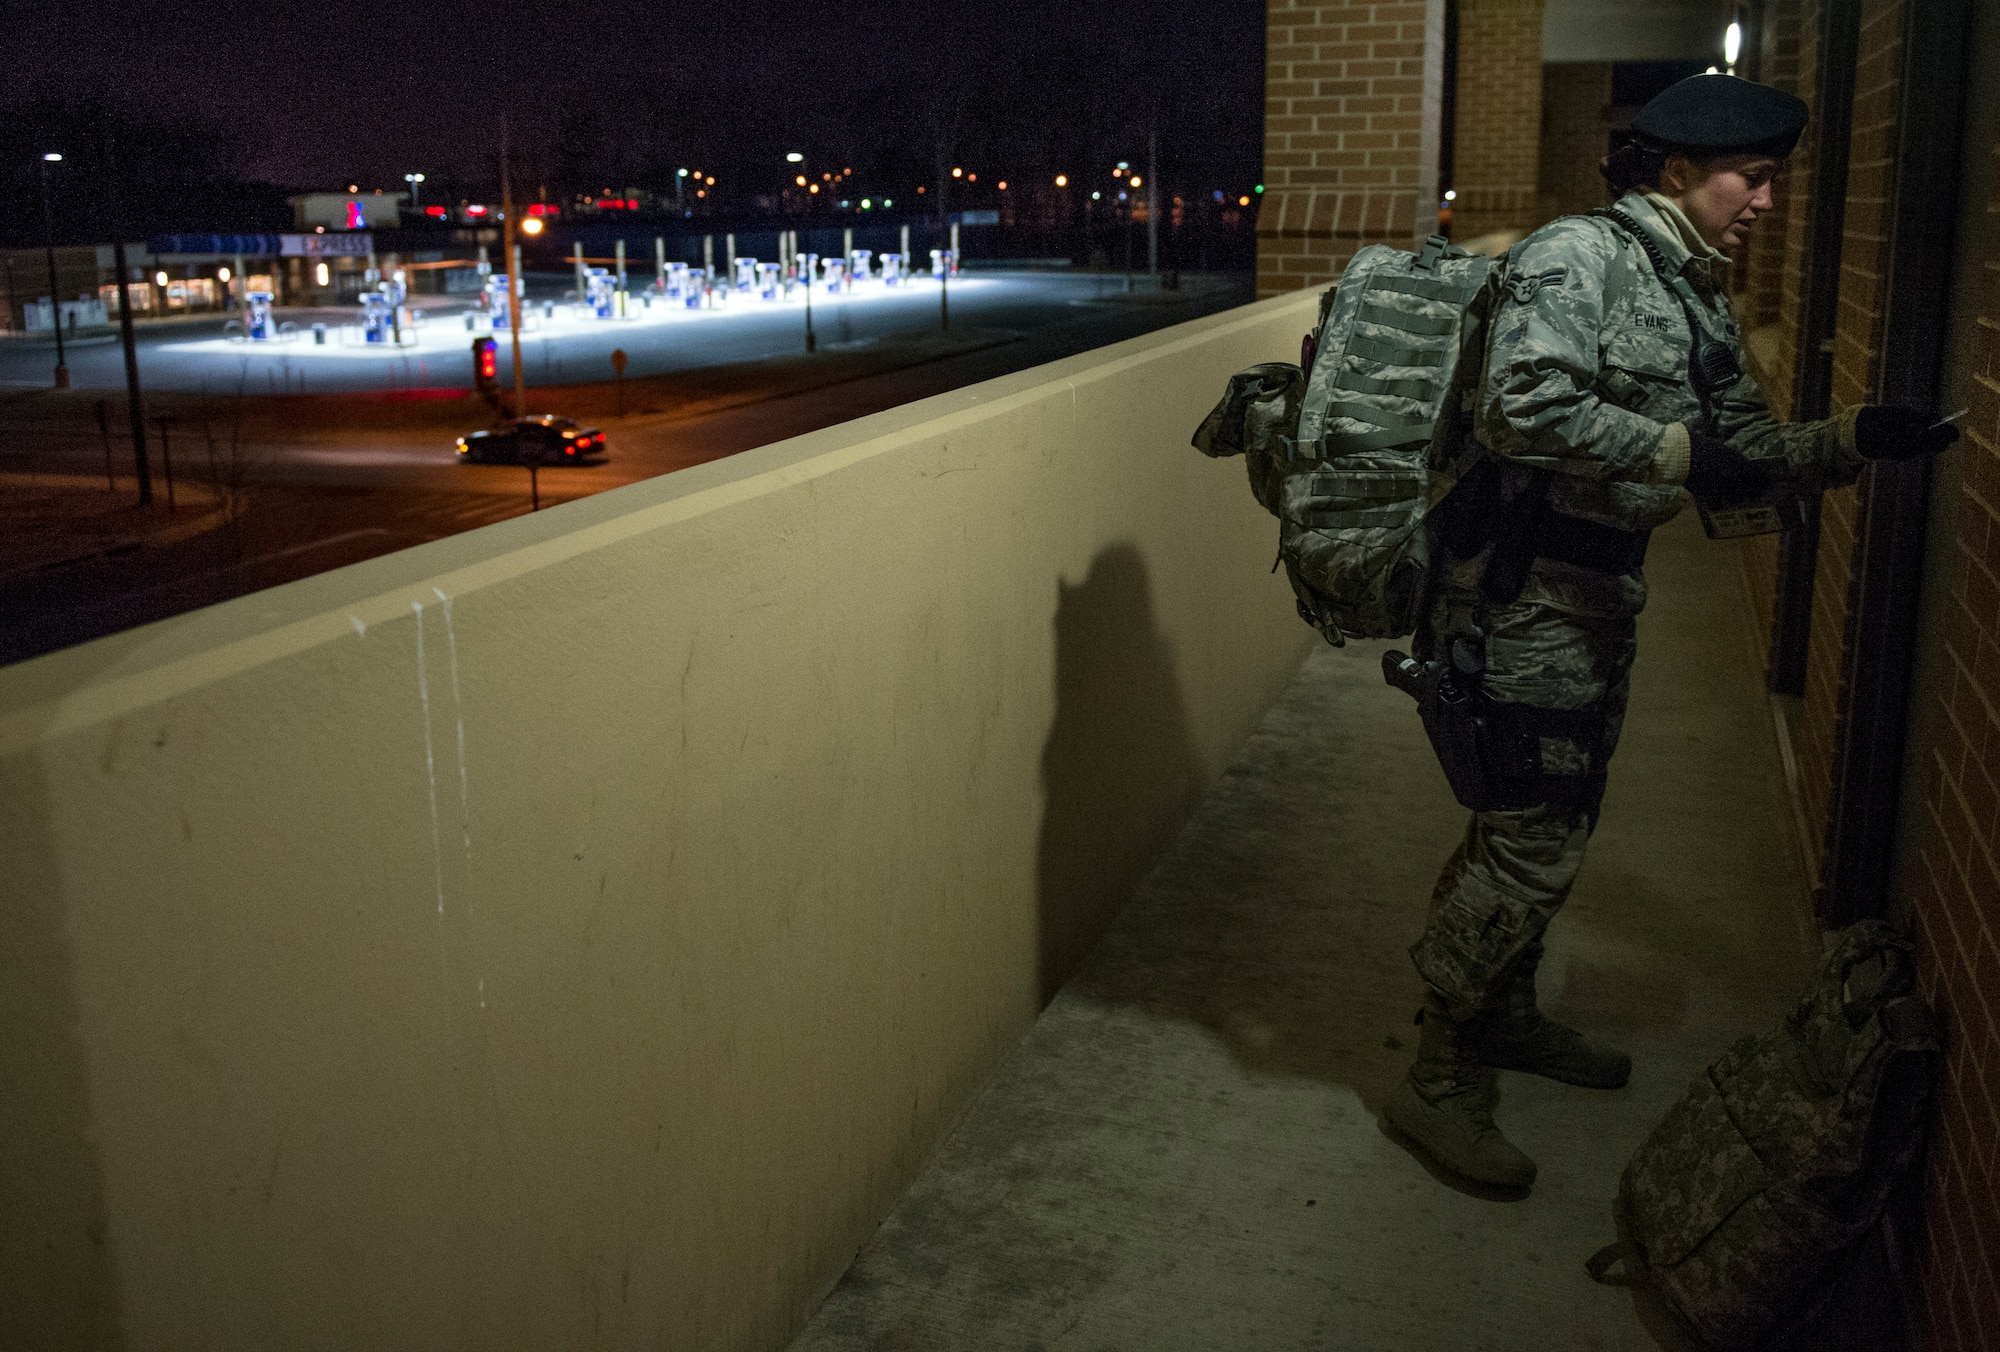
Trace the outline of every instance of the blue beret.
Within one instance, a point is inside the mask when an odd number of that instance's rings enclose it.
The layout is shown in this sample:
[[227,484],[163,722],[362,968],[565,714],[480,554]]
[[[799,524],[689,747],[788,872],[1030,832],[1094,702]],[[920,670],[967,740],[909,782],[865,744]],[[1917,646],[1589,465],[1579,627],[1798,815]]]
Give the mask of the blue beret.
[[1673,147],[1692,151],[1762,153],[1783,157],[1793,150],[1808,120],[1808,106],[1795,96],[1770,87],[1728,75],[1706,74],[1682,79],[1645,104],[1633,118],[1632,130]]

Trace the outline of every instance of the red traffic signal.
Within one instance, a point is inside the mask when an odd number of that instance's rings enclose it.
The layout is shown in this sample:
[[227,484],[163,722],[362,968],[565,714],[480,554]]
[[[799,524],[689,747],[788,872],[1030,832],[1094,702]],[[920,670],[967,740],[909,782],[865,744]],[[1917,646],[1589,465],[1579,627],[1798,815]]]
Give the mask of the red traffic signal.
[[482,392],[490,392],[497,385],[497,341],[489,336],[473,339],[472,348],[476,388]]

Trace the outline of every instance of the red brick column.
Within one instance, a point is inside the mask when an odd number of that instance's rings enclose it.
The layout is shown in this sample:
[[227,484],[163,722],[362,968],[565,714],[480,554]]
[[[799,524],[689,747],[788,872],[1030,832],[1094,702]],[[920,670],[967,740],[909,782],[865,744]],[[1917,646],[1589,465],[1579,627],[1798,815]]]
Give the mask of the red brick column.
[[1459,0],[1454,155],[1451,188],[1456,189],[1452,234],[1459,242],[1499,230],[1529,230],[1536,225],[1543,78],[1541,65],[1543,0]]
[[1270,0],[1267,18],[1265,193],[1259,213],[1258,292],[1267,295],[1327,283],[1361,246],[1379,242],[1410,247],[1432,228],[1430,201],[1436,192],[1437,124],[1442,54],[1442,0],[1371,3],[1367,0]]

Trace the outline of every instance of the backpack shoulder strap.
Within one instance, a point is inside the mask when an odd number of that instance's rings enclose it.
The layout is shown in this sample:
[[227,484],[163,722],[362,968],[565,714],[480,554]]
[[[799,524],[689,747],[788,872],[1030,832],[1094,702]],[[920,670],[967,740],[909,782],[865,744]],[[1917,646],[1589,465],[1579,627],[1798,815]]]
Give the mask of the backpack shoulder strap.
[[1702,308],[1685,278],[1669,270],[1665,257],[1652,237],[1631,215],[1615,207],[1597,209],[1590,214],[1613,222],[1643,250],[1658,278],[1680,304],[1686,315],[1693,334],[1697,336],[1711,332],[1709,325],[1700,318]]
[[[1704,342],[1716,342],[1710,327],[1702,317],[1703,308],[1685,278],[1669,270],[1665,257],[1651,236],[1637,220],[1617,207],[1595,209],[1591,214],[1612,222],[1642,248],[1662,284],[1678,301],[1690,329],[1690,373],[1697,374],[1701,366],[1699,354]],[[1694,378],[1692,383],[1705,420],[1711,416],[1710,392],[1704,379]]]
[[1612,241],[1618,255],[1605,277],[1604,308],[1607,315],[1628,303],[1632,295],[1633,281],[1632,270],[1623,264],[1628,245],[1635,242],[1630,232],[1594,212],[1577,216],[1578,220],[1599,220]]
[[[1634,1260],[1643,1259],[1643,1248],[1635,1239],[1623,1238],[1601,1248],[1585,1261],[1586,1272],[1594,1281],[1608,1285],[1629,1285]],[[1627,1263],[1627,1278],[1621,1281],[1610,1276],[1611,1269],[1621,1262]]]

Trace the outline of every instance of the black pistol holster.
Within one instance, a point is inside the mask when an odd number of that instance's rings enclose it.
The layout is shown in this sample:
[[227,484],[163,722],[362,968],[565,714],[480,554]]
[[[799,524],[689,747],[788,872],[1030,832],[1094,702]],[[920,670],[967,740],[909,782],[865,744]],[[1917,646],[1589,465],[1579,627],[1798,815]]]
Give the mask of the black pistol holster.
[[[1483,659],[1475,639],[1453,639],[1443,659],[1420,662],[1394,649],[1382,655],[1385,681],[1415,698],[1424,729],[1458,803],[1475,812],[1522,810],[1547,805],[1577,810],[1594,822],[1605,784],[1607,721],[1600,704],[1573,710],[1549,709],[1494,700],[1482,690]],[[1550,773],[1544,764],[1544,738],[1560,738],[1580,749],[1587,763],[1576,773]]]

